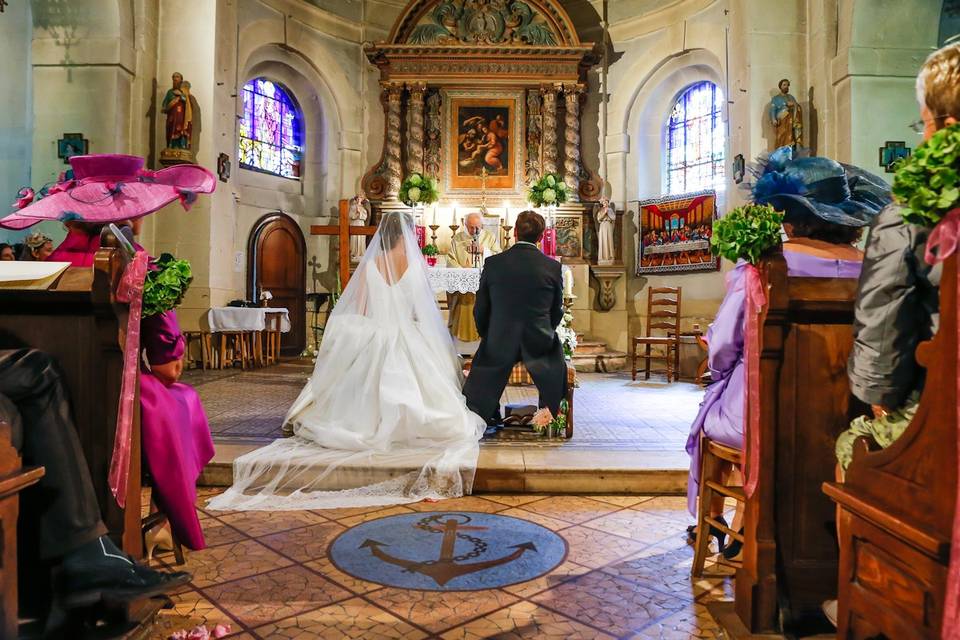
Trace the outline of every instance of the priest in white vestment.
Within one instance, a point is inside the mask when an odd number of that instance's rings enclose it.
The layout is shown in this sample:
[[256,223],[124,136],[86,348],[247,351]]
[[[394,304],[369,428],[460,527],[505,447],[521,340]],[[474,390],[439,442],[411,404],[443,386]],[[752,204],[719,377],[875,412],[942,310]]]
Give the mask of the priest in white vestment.
[[[464,228],[452,237],[450,250],[447,255],[448,266],[454,268],[469,268],[475,266],[474,254],[479,256],[478,264],[482,265],[484,258],[500,252],[499,242],[495,235],[483,228],[483,217],[478,213],[471,213],[464,220]],[[460,341],[469,343],[478,341],[480,337],[477,331],[473,314],[476,298],[474,293],[453,293],[448,295],[449,305],[449,326],[452,335]]]

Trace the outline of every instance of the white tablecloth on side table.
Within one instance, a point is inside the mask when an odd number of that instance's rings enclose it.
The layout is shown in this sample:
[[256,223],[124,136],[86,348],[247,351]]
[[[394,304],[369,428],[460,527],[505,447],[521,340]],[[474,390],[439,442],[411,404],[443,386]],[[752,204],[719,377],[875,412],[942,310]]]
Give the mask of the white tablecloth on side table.
[[291,328],[288,310],[284,308],[242,307],[218,307],[209,309],[207,316],[208,327],[211,332],[238,331],[266,331],[266,314],[281,313],[281,332],[289,332]]

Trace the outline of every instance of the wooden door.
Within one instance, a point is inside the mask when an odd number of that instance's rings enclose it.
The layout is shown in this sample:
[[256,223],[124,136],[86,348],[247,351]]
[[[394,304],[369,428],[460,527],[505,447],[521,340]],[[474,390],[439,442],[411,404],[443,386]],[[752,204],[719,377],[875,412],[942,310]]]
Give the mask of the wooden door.
[[273,307],[286,307],[289,311],[291,330],[281,336],[281,354],[285,356],[298,356],[306,347],[305,268],[305,241],[301,229],[293,219],[282,213],[272,213],[261,218],[254,227],[251,233],[248,246],[248,299],[258,301],[262,290],[270,291],[273,297],[268,306]]

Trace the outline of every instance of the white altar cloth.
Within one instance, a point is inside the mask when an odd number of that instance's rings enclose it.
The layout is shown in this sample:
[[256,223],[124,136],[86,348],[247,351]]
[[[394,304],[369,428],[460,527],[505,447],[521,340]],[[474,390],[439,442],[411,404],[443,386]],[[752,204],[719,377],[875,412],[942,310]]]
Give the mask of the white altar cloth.
[[[427,267],[428,280],[435,293],[475,293],[479,288],[481,272],[481,268],[438,267]],[[569,266],[563,264],[562,271],[571,271]]]
[[281,332],[288,332],[292,329],[287,308],[241,307],[216,307],[209,310],[207,314],[207,320],[210,332],[239,331],[264,331],[266,327],[266,314],[281,313]]

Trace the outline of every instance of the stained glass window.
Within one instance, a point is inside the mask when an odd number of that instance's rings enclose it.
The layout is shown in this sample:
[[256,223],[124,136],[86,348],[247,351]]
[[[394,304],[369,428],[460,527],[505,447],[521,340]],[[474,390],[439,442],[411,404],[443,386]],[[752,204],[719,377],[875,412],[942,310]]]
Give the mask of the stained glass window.
[[302,154],[302,118],[300,112],[284,87],[263,78],[248,81],[242,90],[243,114],[240,126],[238,156],[241,167],[293,179],[299,179]]
[[713,83],[706,81],[691,86],[684,91],[675,104],[669,119],[667,134],[667,154],[666,165],[668,194],[679,194],[708,189],[723,190],[725,186],[724,171],[724,128],[722,120],[722,90]]

